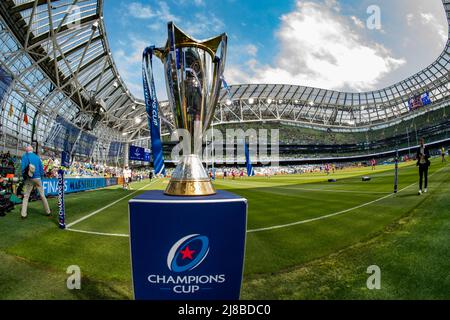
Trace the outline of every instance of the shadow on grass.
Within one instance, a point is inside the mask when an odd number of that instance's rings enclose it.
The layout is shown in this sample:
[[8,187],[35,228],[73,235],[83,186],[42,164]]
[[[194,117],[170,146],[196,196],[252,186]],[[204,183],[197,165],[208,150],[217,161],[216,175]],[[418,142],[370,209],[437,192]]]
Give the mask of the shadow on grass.
[[400,198],[415,198],[419,197],[417,193],[418,192],[410,192],[412,193],[407,193],[399,194],[395,195],[395,197]]
[[131,288],[124,285],[120,285],[120,290],[118,284],[114,285],[103,282],[93,280],[87,277],[82,278],[81,286],[82,286],[80,290],[73,290],[72,293],[76,299],[87,300],[129,300],[132,298],[130,294]]

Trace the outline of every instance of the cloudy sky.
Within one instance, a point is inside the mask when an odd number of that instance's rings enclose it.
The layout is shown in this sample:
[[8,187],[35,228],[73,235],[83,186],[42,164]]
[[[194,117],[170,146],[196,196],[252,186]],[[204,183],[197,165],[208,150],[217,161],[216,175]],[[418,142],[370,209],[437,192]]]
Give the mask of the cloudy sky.
[[[382,88],[403,79],[424,68],[434,61],[444,48],[448,32],[446,17],[441,0],[235,0],[215,1],[211,0],[106,0],[104,13],[109,40],[118,69],[130,89],[138,98],[142,99],[141,61],[143,49],[149,45],[163,46],[167,38],[166,26],[168,21],[174,21],[179,27],[198,39],[205,39],[227,31],[229,38],[228,58],[225,74],[228,84],[256,83],[271,83],[294,84],[348,91],[364,91]],[[161,62],[156,61],[155,76],[159,99],[163,100],[166,96]]]

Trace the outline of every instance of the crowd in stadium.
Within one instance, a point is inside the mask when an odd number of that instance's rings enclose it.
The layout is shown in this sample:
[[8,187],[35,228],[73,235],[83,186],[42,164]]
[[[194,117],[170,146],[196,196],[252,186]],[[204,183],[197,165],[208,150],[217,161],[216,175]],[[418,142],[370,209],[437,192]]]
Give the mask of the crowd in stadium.
[[[110,166],[88,160],[80,161],[73,160],[69,168],[63,168],[65,177],[81,178],[98,177],[112,178],[110,177],[119,177],[123,175],[123,168],[118,166]],[[9,151],[7,152],[0,153],[0,176],[6,176],[7,174],[11,174],[17,177],[21,176],[20,172],[21,158],[13,155],[12,156]],[[41,156],[45,178],[56,178],[61,167],[61,162],[54,152],[46,150],[47,153]],[[132,169],[132,174],[133,180],[140,180],[150,176],[149,175],[150,169],[141,168],[139,169]]]
[[[65,176],[82,178],[80,177],[116,177],[121,175],[121,169],[117,167],[106,166],[98,163],[88,162],[74,161],[69,168],[65,168],[64,171]],[[44,171],[47,178],[52,178],[57,177],[58,171],[60,167],[60,163],[59,159],[55,158],[50,158],[43,160],[44,167]]]
[[15,164],[17,160],[15,156],[10,156],[12,155],[8,152],[4,153],[0,153],[0,164],[2,168],[14,168]]

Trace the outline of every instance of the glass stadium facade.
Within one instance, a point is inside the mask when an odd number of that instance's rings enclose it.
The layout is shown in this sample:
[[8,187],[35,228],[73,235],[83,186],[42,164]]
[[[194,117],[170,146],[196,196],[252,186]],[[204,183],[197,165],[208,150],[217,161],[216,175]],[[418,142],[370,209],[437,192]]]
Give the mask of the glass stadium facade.
[[[97,160],[116,161],[123,154],[125,142],[134,140],[136,145],[148,146],[148,130],[143,101],[132,95],[118,73],[109,48],[103,17],[103,0],[1,0],[0,5],[0,75],[1,131],[0,146],[18,154],[31,141],[54,150],[70,149],[76,155]],[[450,40],[437,60],[425,69],[398,83],[383,89],[370,92],[357,93],[343,92],[294,85],[255,84],[230,86],[230,92],[223,90],[214,120],[214,125],[261,122],[273,122],[325,130],[360,132],[392,126],[399,122],[420,116],[431,110],[446,109],[450,103]],[[432,104],[411,112],[409,101],[427,92]],[[167,103],[162,102],[161,107],[166,127],[171,125],[171,117]],[[442,1],[450,25],[450,0]]]
[[[5,149],[21,150],[27,142],[38,141],[40,145],[60,150],[68,143],[69,150],[78,155],[111,160],[121,154],[123,143],[127,137],[122,132],[135,124],[135,118],[143,113],[142,105],[130,93],[118,73],[110,52],[102,16],[103,1],[91,0],[69,1],[65,0],[57,1],[1,0],[0,5],[0,71],[5,78],[13,78],[9,86],[3,82],[1,129],[2,135],[0,143]],[[89,128],[95,118],[96,124],[94,128]],[[25,113],[28,119],[27,124],[24,120]],[[93,101],[99,102],[94,107]]]

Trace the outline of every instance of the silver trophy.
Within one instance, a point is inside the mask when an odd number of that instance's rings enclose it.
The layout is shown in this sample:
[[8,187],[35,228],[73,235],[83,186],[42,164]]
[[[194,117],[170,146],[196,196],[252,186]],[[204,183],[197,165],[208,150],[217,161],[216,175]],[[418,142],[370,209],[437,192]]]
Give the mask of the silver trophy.
[[187,35],[171,22],[168,25],[168,39],[165,48],[155,49],[155,55],[164,63],[166,84],[168,99],[173,113],[176,128],[188,130],[190,136],[191,154],[183,155],[173,174],[165,191],[167,195],[190,196],[212,195],[216,192],[207,173],[202,164],[201,155],[194,153],[195,141],[201,141],[203,135],[210,126],[219,97],[226,58],[227,42],[227,35],[225,34],[203,41],[198,41]]

